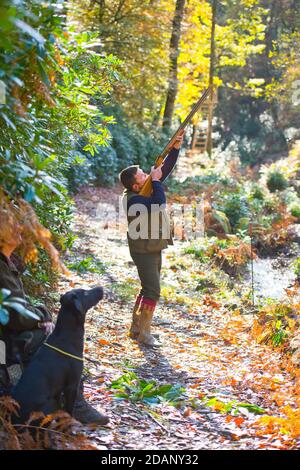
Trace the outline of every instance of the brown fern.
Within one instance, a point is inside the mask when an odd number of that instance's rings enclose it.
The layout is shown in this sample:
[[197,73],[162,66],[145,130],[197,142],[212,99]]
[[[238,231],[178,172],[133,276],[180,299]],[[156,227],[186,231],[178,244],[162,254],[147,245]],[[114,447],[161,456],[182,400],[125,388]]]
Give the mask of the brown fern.
[[51,232],[43,226],[39,221],[34,209],[25,201],[21,197],[14,201],[12,201],[0,186],[0,248],[5,245],[14,243],[20,246],[20,251],[26,263],[30,262],[37,263],[38,255],[38,251],[37,246],[40,245],[48,254],[52,262],[53,268],[61,271],[67,275],[69,272],[60,260],[58,252],[51,242]]
[[18,405],[11,397],[0,397],[0,447],[9,450],[26,450],[49,449],[81,450],[86,449],[96,449],[90,439],[85,435],[83,426],[65,412],[61,410],[46,416],[40,412],[33,412],[27,422],[23,424],[12,424],[12,415],[17,413]]

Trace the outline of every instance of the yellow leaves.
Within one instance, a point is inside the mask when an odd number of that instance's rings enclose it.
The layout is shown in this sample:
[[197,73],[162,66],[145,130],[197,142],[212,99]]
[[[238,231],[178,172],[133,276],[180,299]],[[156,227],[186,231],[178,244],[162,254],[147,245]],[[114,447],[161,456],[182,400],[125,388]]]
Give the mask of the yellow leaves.
[[[192,103],[203,89],[208,81],[210,66],[210,53],[211,31],[212,11],[210,3],[206,1],[190,0],[186,9],[185,22],[188,26],[183,27],[180,45],[179,66],[178,76],[180,85],[177,101],[182,105],[178,109],[178,114],[183,117]],[[242,6],[239,11],[238,17],[227,18],[227,21],[216,25],[217,66],[220,68],[229,66],[240,67],[245,65],[247,59],[250,55],[262,53],[265,46],[262,42],[264,38],[265,25],[263,19],[263,10],[256,6],[249,10],[247,6]],[[256,94],[260,92],[262,86],[261,82],[253,82],[250,89]],[[222,85],[222,79],[214,76],[216,86]]]
[[300,409],[293,409],[289,406],[285,406],[282,410],[286,417],[263,416],[252,425],[257,428],[258,428],[257,435],[271,434],[275,434],[279,433],[284,434],[289,434],[293,438],[300,438]]
[[275,393],[272,397],[272,398],[275,402],[278,407],[282,407],[284,405],[285,401],[285,396],[281,393]]
[[218,402],[218,401],[213,405],[213,409],[216,411],[223,412],[224,410],[224,403],[222,402]]
[[226,344],[238,344],[239,342],[239,334],[243,332],[244,331],[246,327],[244,321],[241,319],[235,319],[237,320],[232,320],[227,323],[225,327],[220,330],[220,336]]

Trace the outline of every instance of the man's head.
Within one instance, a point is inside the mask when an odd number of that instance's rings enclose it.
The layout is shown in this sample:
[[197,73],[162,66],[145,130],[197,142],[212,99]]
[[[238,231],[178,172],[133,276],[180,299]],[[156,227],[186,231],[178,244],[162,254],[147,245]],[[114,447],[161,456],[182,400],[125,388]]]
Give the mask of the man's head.
[[126,168],[120,172],[119,177],[120,182],[121,182],[126,189],[131,190],[135,192],[139,192],[146,180],[149,175],[142,170],[138,165],[134,165]]

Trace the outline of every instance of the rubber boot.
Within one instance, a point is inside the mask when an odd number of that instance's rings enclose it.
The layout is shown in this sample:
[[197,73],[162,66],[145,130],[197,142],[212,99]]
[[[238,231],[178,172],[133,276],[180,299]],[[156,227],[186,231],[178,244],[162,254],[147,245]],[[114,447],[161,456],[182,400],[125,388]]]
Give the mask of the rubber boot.
[[140,331],[140,307],[142,299],[142,298],[141,294],[136,297],[136,301],[133,309],[131,326],[129,332],[129,337],[135,340],[138,336]]
[[159,347],[163,345],[156,340],[154,336],[151,333],[151,326],[154,312],[156,304],[156,302],[150,301],[147,302],[148,299],[144,299],[141,305],[140,310],[140,333],[137,339],[141,343],[147,346],[152,347]]
[[73,412],[73,416],[75,419],[83,424],[94,424],[105,425],[109,422],[109,418],[105,415],[99,412],[86,401],[83,395],[83,381],[81,380],[79,389]]

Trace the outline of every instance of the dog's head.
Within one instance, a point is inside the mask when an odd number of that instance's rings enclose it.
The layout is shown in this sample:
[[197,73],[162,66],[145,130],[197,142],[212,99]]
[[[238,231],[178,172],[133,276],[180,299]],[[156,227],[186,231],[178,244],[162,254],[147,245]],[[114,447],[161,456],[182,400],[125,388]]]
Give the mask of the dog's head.
[[74,289],[61,296],[60,301],[61,305],[70,311],[74,310],[79,313],[83,320],[87,311],[98,303],[103,297],[103,287],[95,287],[95,288],[84,290],[86,289]]

